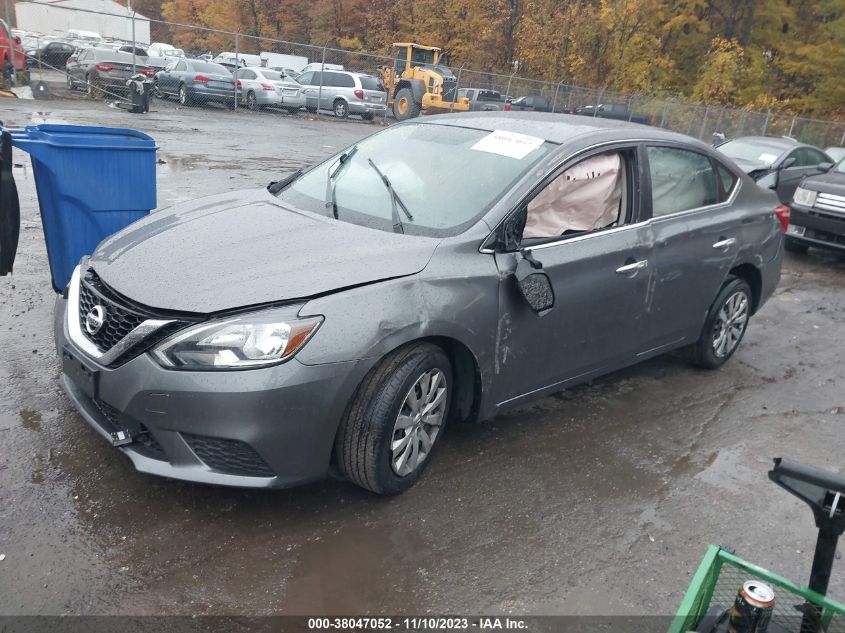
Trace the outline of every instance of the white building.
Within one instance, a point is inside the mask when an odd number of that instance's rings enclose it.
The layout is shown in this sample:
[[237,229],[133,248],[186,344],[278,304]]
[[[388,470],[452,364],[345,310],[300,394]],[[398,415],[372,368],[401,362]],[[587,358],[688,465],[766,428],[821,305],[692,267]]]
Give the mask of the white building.
[[[19,1],[15,5],[17,29],[39,32],[45,35],[59,35],[71,30],[93,31],[106,38],[114,38],[128,41],[132,41],[132,21],[130,12],[125,5],[109,0],[52,0],[49,4],[38,1]],[[135,13],[135,41],[142,44],[150,44],[150,19]]]

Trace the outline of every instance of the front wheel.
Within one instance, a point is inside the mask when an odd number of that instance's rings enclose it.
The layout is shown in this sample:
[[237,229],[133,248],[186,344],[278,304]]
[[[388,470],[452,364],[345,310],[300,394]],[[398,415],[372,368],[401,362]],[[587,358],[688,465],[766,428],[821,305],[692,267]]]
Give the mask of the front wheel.
[[689,360],[695,365],[709,369],[715,369],[724,364],[736,351],[746,331],[752,306],[752,295],[750,287],[744,280],[732,276],[722,287],[709,311],[699,340],[686,350]]
[[430,343],[412,343],[389,354],[364,379],[346,413],[338,431],[335,447],[336,459],[341,472],[354,483],[378,494],[397,494],[411,487],[419,478],[430,461],[433,450],[443,433],[448,416],[452,389],[451,363],[442,349]]
[[414,100],[413,91],[409,88],[403,88],[396,93],[393,110],[395,118],[399,121],[402,121],[419,116],[421,109],[421,105]]
[[255,111],[258,109],[257,99],[255,94],[253,91],[249,91],[246,96],[246,106],[248,110]]
[[71,91],[75,89],[75,84],[70,73],[67,73],[66,77],[68,90],[72,90]]

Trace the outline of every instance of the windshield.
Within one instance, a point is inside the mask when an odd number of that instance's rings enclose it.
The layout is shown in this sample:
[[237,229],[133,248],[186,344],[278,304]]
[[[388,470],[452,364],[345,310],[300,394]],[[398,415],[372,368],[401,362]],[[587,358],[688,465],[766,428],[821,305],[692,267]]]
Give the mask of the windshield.
[[783,144],[774,142],[767,142],[764,140],[758,140],[736,139],[727,142],[717,147],[720,152],[732,158],[747,161],[760,162],[768,166],[774,163],[781,154],[787,149]]
[[843,159],[836,163],[836,164],[832,171],[836,172],[837,173],[845,173],[845,159]]
[[[513,183],[555,145],[539,139],[522,135],[424,123],[409,123],[395,126],[360,141],[333,181],[338,220],[393,231],[393,197],[378,173],[384,174],[414,220],[403,219],[405,234],[445,236],[458,234],[479,219]],[[279,198],[295,207],[331,216],[326,194],[329,169],[334,173],[344,152],[331,158],[309,171],[280,193]],[[379,167],[373,170],[370,159]]]
[[845,157],[845,147],[835,147],[828,147],[824,150],[827,155],[835,161],[839,161]]

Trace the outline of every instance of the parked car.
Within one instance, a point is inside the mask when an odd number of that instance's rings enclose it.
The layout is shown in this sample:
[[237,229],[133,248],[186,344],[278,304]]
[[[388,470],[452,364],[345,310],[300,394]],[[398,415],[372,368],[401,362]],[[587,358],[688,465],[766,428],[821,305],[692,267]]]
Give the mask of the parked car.
[[68,60],[73,54],[77,47],[67,42],[59,41],[44,41],[39,48],[31,49],[26,51],[28,65],[32,66],[36,66],[40,65],[54,68],[60,70],[64,70]]
[[811,246],[842,252],[845,252],[845,158],[834,165],[822,163],[817,166],[817,173],[804,178],[796,189],[791,204],[790,218],[785,239],[785,248],[791,252],[804,253]]
[[804,177],[817,173],[817,166],[822,163],[833,163],[834,161],[818,148],[800,143],[793,139],[785,137],[747,136],[729,140],[717,146],[717,150],[730,158],[756,181],[771,174],[777,174],[776,191],[781,202],[786,205],[790,203],[798,184]]
[[246,67],[262,67],[262,60],[258,55],[229,52],[222,52],[214,58],[213,62],[219,64],[236,69]]
[[65,40],[70,41],[76,40],[86,42],[90,45],[94,45],[102,42],[103,38],[98,32],[74,29],[70,29],[63,36]]
[[343,65],[326,63],[314,62],[315,63],[310,63],[303,67],[299,74],[303,74],[307,72],[324,71],[343,71],[345,70]]
[[487,112],[416,119],[386,128],[308,169],[259,189],[222,193],[157,212],[105,240],[78,267],[56,305],[56,338],[63,369],[61,383],[83,418],[146,473],[207,483],[260,488],[292,486],[324,477],[332,464],[352,482],[380,494],[398,493],[414,484],[430,462],[449,423],[488,418],[514,406],[680,347],[701,367],[718,368],[736,352],[751,317],[772,294],[778,282],[782,257],[781,223],[773,211],[778,200],[714,150],[690,138],[663,130],[562,115]]
[[154,94],[160,98],[171,97],[176,97],[181,105],[185,106],[197,103],[222,103],[230,107],[234,107],[235,91],[234,77],[226,68],[218,64],[199,60],[179,59],[175,64],[155,73],[154,82]]
[[510,100],[510,106],[512,111],[528,111],[547,112],[551,111],[551,102],[545,97],[538,95],[529,95]]
[[345,118],[352,114],[359,115],[366,120],[372,120],[376,114],[384,114],[386,107],[386,93],[381,79],[375,76],[345,71],[308,71],[298,76],[297,81],[302,85],[306,100],[306,109],[316,113],[318,109],[331,110],[337,117]]
[[468,99],[470,103],[470,111],[500,111],[505,109],[506,99],[498,91],[469,88],[467,89],[458,89],[458,96],[463,97]]
[[10,28],[5,21],[0,20],[0,74],[6,74],[10,68],[14,68],[18,72],[24,72],[26,67],[26,55],[19,36],[13,35]]
[[[133,58],[131,54],[107,49],[93,47],[81,50],[75,58],[69,58],[66,66],[67,84],[69,89],[73,90],[79,87],[84,88],[92,98],[103,92],[118,93],[123,93],[127,91],[127,80],[133,75]],[[150,77],[154,76],[154,70],[147,66],[138,64],[136,59],[135,70]]]
[[653,124],[653,117],[647,114],[634,112],[629,107],[624,104],[599,104],[595,106],[591,105],[580,107],[575,109],[574,113],[580,115],[620,120],[643,124]]
[[295,113],[305,106],[305,96],[302,90],[302,86],[294,80],[284,77],[281,73],[263,68],[242,68],[235,71],[234,76],[239,96],[248,109],[254,110],[266,106],[272,106],[284,109],[291,113]]
[[825,154],[831,158],[834,162],[838,162],[845,158],[845,147],[837,146],[829,146],[823,149]]
[[169,44],[156,42],[147,47],[148,56],[163,57],[169,57],[184,58],[185,54],[183,50],[175,47]]

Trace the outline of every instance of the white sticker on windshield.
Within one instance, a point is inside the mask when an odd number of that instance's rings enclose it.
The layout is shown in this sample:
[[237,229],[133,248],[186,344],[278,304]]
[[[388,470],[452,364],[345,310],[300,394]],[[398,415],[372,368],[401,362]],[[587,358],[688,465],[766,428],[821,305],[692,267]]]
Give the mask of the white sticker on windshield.
[[527,135],[507,131],[495,130],[473,145],[471,149],[500,155],[520,160],[539,147],[544,143],[543,139]]
[[764,153],[759,156],[758,160],[763,162],[770,163],[774,162],[777,158],[777,155],[766,153]]

